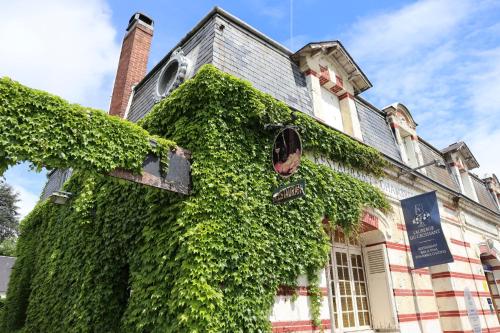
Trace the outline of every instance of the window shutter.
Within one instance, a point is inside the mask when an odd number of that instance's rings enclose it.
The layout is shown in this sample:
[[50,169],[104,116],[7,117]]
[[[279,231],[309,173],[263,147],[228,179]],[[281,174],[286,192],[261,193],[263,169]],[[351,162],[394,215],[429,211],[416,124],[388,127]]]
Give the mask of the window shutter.
[[370,311],[372,319],[372,329],[397,329],[397,323],[395,313],[394,298],[390,273],[388,269],[388,262],[386,249],[384,243],[367,248],[363,248],[363,252],[367,276],[367,283],[370,306]]

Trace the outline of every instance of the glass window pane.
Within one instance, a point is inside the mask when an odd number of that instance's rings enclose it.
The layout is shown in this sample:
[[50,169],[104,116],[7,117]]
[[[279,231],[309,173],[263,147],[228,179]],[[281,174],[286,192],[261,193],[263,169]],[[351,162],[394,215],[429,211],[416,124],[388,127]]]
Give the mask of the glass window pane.
[[365,324],[366,325],[370,325],[370,323],[369,312],[364,312],[365,322],[364,320]]
[[347,295],[352,295],[351,284],[349,282],[345,282],[346,294]]
[[352,311],[353,310],[353,306],[352,297],[348,297],[350,298],[347,298],[347,307],[348,311]]
[[350,327],[348,314],[347,312],[343,312],[342,314],[343,322],[343,326],[346,327]]
[[358,275],[358,271],[357,269],[353,269],[353,280],[355,281],[359,281]]
[[352,267],[357,267],[356,256],[357,255],[351,255],[351,263]]
[[363,297],[362,299],[363,307],[364,309],[368,310],[367,297]]
[[360,288],[361,292],[360,293],[361,295],[365,295],[367,294],[366,290],[366,286],[365,283],[361,283],[363,284],[360,284]]
[[343,267],[344,278],[345,280],[349,280],[350,279],[350,275],[347,267],[345,267],[344,269]]
[[360,312],[358,312],[358,318],[359,324],[360,326],[364,326],[365,325],[364,322],[364,313]]

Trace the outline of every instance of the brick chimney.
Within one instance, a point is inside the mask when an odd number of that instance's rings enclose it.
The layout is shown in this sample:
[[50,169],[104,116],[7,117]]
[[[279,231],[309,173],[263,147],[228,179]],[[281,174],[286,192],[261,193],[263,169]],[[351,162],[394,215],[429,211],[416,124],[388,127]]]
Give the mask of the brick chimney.
[[146,74],[149,53],[153,32],[153,20],[144,14],[140,13],[135,13],[130,19],[123,42],[110,106],[109,114],[118,116],[124,118],[133,86],[137,84],[143,79]]

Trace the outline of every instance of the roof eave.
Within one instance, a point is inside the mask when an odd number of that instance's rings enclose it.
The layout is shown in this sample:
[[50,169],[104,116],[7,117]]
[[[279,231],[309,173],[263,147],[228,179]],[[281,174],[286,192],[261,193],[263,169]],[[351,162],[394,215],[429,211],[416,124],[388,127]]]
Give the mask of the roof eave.
[[[356,94],[358,94],[365,91],[373,86],[367,77],[358,65],[353,59],[339,40],[335,40],[333,41],[313,42],[309,43],[304,46],[291,56],[292,60],[298,61],[300,57],[305,55],[310,52],[320,49],[324,50],[331,48],[337,48],[341,53],[348,61],[347,62],[354,68],[354,72],[351,72],[350,76],[352,77],[349,81],[355,86],[356,90]],[[361,84],[355,82],[357,75],[361,80]],[[348,73],[350,72],[345,69]]]

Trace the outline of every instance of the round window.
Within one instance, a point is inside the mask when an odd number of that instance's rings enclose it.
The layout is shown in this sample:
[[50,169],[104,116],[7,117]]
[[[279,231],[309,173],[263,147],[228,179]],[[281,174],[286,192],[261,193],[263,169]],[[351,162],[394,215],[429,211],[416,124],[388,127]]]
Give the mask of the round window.
[[170,91],[173,87],[173,85],[177,77],[177,73],[179,68],[179,63],[175,58],[164,68],[160,76],[158,83],[158,95],[162,96],[166,96]]
[[188,73],[187,72],[189,65],[189,61],[184,55],[182,50],[180,48],[174,51],[170,59],[167,63],[162,70],[158,79],[157,86],[157,95],[162,98],[168,95],[181,84],[183,83]]

